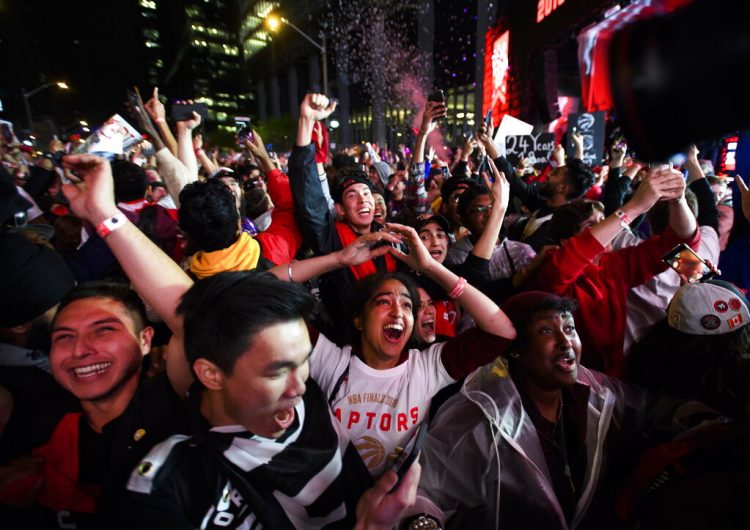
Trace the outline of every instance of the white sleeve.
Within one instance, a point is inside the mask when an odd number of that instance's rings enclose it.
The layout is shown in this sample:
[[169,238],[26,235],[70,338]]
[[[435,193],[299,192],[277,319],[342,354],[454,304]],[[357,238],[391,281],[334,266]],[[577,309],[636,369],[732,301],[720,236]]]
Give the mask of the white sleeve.
[[323,334],[319,334],[317,341],[310,356],[309,362],[310,366],[310,374],[322,389],[327,398],[329,396],[337,382],[348,366],[351,358],[351,350],[350,346],[340,348]]

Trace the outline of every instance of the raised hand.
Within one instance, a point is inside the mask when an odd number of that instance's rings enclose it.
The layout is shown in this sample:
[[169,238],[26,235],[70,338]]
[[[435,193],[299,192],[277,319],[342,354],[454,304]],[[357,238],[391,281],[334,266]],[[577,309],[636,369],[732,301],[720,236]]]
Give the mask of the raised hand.
[[63,193],[68,200],[73,211],[79,218],[86,220],[95,225],[101,221],[118,213],[114,197],[114,183],[109,162],[103,158],[88,154],[81,154],[77,155],[66,155],[63,159],[63,167],[77,175],[78,180],[70,184],[63,184],[62,189]]
[[640,213],[644,213],[650,209],[657,201],[679,199],[684,195],[686,185],[682,173],[666,166],[658,168],[652,168],[649,173],[641,182],[629,203],[639,206]]
[[164,106],[159,99],[158,91],[158,87],[154,87],[152,98],[149,99],[143,106],[153,121],[158,123],[166,119],[166,112]]
[[325,95],[319,94],[306,94],[300,106],[300,117],[316,121],[322,121],[335,111],[338,102],[329,100]]
[[371,233],[361,236],[338,252],[338,260],[341,266],[350,267],[355,266],[387,253],[392,244],[396,245],[402,242],[401,236],[383,231]]
[[493,181],[490,180],[486,173],[482,173],[486,186],[489,188],[491,197],[493,202],[493,208],[500,208],[503,212],[507,211],[510,194],[510,184],[505,174],[498,169],[492,158],[488,158],[488,162],[493,174]]
[[193,138],[193,148],[196,152],[197,151],[203,148],[203,141],[202,134],[198,133]]
[[414,228],[396,223],[385,223],[386,230],[399,234],[408,247],[409,252],[407,255],[398,248],[389,247],[389,251],[393,256],[402,261],[413,270],[418,271],[425,271],[436,264],[437,262],[429,253]]
[[426,135],[433,131],[437,125],[437,119],[446,115],[446,106],[444,102],[427,101],[425,107],[420,127],[420,134]]

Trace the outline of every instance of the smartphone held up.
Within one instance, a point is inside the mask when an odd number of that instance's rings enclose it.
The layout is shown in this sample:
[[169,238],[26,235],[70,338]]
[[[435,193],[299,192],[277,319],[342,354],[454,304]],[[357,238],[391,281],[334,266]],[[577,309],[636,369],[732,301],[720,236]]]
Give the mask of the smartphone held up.
[[685,243],[681,243],[668,252],[662,259],[666,263],[679,274],[687,279],[688,283],[698,283],[713,278],[718,272],[715,268],[711,266]]
[[253,137],[253,133],[252,122],[251,118],[247,117],[239,116],[235,116],[235,122],[236,138],[239,145],[242,146],[248,141],[252,141]]

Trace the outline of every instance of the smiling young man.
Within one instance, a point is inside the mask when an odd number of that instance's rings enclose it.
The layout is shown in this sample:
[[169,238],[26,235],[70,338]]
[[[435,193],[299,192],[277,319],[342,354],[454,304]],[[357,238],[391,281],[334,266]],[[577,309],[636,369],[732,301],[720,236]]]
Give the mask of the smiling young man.
[[[289,162],[289,173],[298,224],[305,244],[317,256],[325,255],[340,250],[361,235],[381,230],[382,226],[374,221],[375,211],[372,182],[366,173],[355,168],[339,170],[338,179],[332,190],[332,196],[339,221],[335,219],[327,205],[315,161],[316,147],[312,140],[312,132],[316,123],[323,120],[335,110],[336,104],[321,94],[307,94],[301,104],[296,143]],[[353,289],[355,281],[378,272],[395,272],[397,263],[387,254],[357,266],[338,270],[323,275],[320,280],[320,290],[324,306],[332,324],[348,321],[347,301]],[[342,326],[321,326],[327,335],[338,343],[343,343]]]
[[18,483],[18,491],[35,500],[34,516],[47,519],[38,523],[46,528],[94,528],[106,523],[112,496],[124,483],[131,469],[153,445],[175,433],[188,431],[188,420],[182,403],[165,374],[146,379],[141,378],[142,357],[150,351],[153,328],[147,325],[143,303],[134,291],[120,283],[96,282],[77,286],[61,300],[52,324],[50,363],[54,379],[79,400],[82,412],[67,413],[59,422],[47,442],[32,452],[41,467],[23,483]]

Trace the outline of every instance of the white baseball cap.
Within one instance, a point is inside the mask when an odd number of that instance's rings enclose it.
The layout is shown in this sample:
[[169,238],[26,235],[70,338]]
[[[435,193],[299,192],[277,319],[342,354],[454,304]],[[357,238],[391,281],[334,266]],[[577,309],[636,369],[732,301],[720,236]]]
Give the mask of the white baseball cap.
[[710,280],[700,283],[687,284],[680,287],[673,297],[667,310],[668,322],[670,327],[684,333],[696,335],[717,335],[733,332],[750,323],[750,303],[736,286],[728,282],[720,280]]

